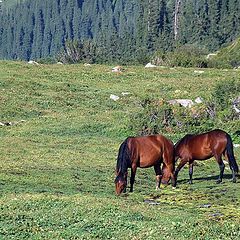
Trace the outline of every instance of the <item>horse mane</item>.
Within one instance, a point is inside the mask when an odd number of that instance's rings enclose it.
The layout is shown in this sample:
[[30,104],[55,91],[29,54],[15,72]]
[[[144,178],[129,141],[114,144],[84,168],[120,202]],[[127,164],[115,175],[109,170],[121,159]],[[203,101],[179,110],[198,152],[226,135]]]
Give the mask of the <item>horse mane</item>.
[[128,167],[129,167],[131,162],[130,159],[130,155],[128,145],[129,136],[121,145],[119,149],[117,160],[117,164],[116,169],[118,176],[123,176],[127,171]]
[[176,150],[179,145],[186,142],[190,137],[195,136],[194,134],[187,134],[177,142],[174,146],[175,150]]

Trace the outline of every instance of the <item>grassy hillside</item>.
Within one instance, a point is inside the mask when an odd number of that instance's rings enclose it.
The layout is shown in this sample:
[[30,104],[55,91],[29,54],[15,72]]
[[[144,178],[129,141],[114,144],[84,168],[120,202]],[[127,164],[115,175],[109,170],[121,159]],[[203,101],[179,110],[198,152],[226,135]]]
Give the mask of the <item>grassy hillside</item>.
[[223,48],[218,51],[216,56],[211,57],[210,62],[210,63],[213,67],[217,66],[219,68],[236,68],[240,66],[240,38],[239,38],[234,41],[234,42],[227,46]]
[[[230,171],[227,166],[223,183],[216,186],[215,181],[219,172],[217,164],[212,160],[197,165],[194,170],[194,185],[187,185],[188,173],[187,168],[180,172],[178,189],[174,190],[169,186],[157,192],[154,190],[155,180],[153,169],[138,169],[137,173],[134,193],[116,197],[114,193],[114,172],[119,144],[129,135],[133,134],[128,127],[130,114],[138,109],[139,99],[148,96],[167,99],[176,98],[195,98],[199,96],[207,98],[218,81],[225,79],[235,79],[240,81],[239,71],[206,70],[201,74],[194,73],[194,69],[169,69],[165,68],[147,69],[140,67],[127,67],[121,75],[110,71],[112,66],[93,65],[89,67],[81,65],[46,65],[32,66],[25,63],[0,61],[0,121],[18,123],[11,126],[0,126],[0,150],[1,154],[0,169],[0,239],[158,239],[161,235],[161,239],[236,239],[240,237],[239,219],[240,215],[239,194],[240,178],[236,184],[230,182]],[[109,98],[111,93],[122,97],[117,102]],[[235,152],[239,163],[240,151],[238,147]],[[179,136],[172,135],[171,137],[175,142]],[[129,92],[129,95],[122,96],[121,92]]]

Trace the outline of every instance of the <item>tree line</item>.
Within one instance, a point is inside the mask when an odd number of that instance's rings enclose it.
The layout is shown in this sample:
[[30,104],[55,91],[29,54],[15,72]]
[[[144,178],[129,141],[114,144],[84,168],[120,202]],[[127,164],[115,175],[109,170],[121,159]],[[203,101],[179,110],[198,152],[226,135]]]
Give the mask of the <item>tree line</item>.
[[68,51],[70,45],[74,49],[78,46],[88,50],[84,53],[93,61],[102,62],[112,62],[118,60],[132,62],[136,60],[140,61],[157,51],[170,51],[179,46],[190,44],[203,47],[209,51],[213,51],[225,44],[230,42],[239,36],[240,28],[240,0],[205,0],[201,1],[195,0],[50,0],[26,0],[16,4],[13,8],[0,12],[0,59],[21,59],[25,60],[55,57],[60,53]]

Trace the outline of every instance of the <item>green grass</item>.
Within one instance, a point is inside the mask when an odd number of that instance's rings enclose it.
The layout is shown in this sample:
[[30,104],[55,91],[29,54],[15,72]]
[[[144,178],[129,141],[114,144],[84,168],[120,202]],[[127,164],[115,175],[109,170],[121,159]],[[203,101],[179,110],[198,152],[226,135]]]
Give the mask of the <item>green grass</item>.
[[[12,122],[25,121],[15,125],[0,127],[0,150],[1,154],[0,169],[0,239],[159,239],[238,239],[240,235],[239,219],[240,215],[240,196],[239,192],[240,180],[236,184],[230,183],[230,170],[226,169],[223,183],[219,185],[214,183],[219,171],[214,159],[198,164],[194,169],[194,183],[191,187],[187,184],[188,174],[187,168],[180,171],[178,188],[174,190],[169,186],[159,191],[154,191],[155,181],[153,169],[138,169],[136,179],[134,193],[116,197],[114,193],[114,172],[119,144],[128,136],[135,134],[129,130],[129,118],[132,112],[137,111],[139,100],[147,96],[166,99],[179,98],[195,98],[199,96],[207,99],[217,81],[233,78],[239,80],[239,72],[208,69],[202,74],[196,74],[193,69],[170,69],[166,68],[148,69],[138,66],[128,66],[122,74],[111,73],[111,66],[95,65],[88,67],[81,65],[48,65],[32,66],[22,62],[13,62],[1,61],[0,78],[0,122]],[[109,99],[111,93],[122,97],[117,103]],[[239,163],[240,148],[236,148],[235,154]],[[174,135],[170,137],[176,142],[179,136]],[[121,92],[131,92],[126,96],[121,96]]]
[[212,56],[209,63],[211,66],[215,66],[219,68],[238,68],[240,64],[240,56],[239,52],[240,48],[240,38],[237,38],[237,39],[227,46],[222,48],[218,51],[216,56]]

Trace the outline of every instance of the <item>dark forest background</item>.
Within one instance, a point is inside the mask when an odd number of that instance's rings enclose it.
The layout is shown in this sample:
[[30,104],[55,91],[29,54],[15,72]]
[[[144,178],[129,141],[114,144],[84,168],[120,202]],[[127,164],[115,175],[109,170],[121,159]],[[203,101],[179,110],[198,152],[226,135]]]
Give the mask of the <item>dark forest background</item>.
[[240,34],[240,0],[235,0],[119,0],[27,0],[18,2],[9,8],[2,7],[0,15],[0,59],[20,59],[24,60],[45,58],[61,56],[62,52],[76,55],[76,60],[87,59],[91,62],[111,62],[118,61],[127,62],[142,61],[158,52],[168,52],[183,46],[192,46],[209,52],[214,51],[236,39]]

